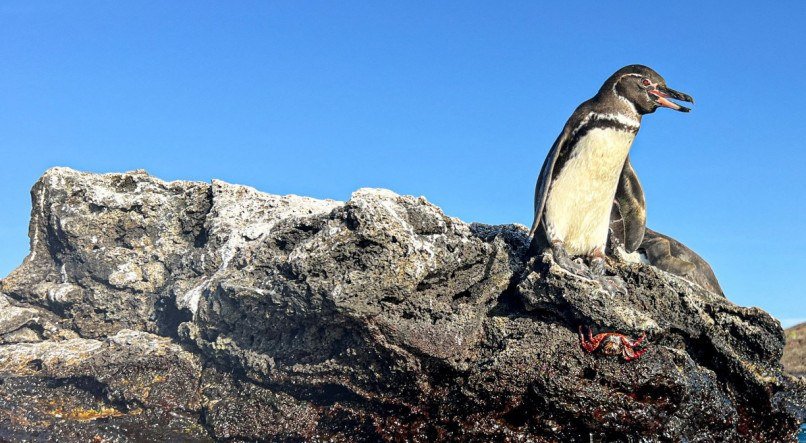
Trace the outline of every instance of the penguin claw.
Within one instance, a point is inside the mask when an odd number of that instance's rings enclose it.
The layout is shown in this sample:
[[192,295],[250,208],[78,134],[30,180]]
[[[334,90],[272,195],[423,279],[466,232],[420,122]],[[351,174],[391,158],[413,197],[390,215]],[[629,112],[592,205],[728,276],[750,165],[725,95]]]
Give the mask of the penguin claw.
[[622,295],[628,295],[628,292],[626,284],[623,279],[618,276],[603,276],[598,276],[597,280],[607,292],[613,295],[621,294]]
[[560,245],[555,244],[552,250],[552,256],[554,260],[564,271],[581,278],[589,280],[594,280],[595,276],[587,265],[585,265],[584,261],[578,258],[576,259],[571,259],[566,250]]
[[598,282],[603,289],[608,293],[612,295],[622,294],[627,295],[628,293],[625,282],[618,276],[609,276],[605,275],[606,268],[604,256],[597,256],[592,259],[589,267],[582,258],[577,257],[572,259],[565,248],[561,241],[554,241],[551,248],[552,256],[556,264],[566,272],[579,278],[590,281]]
[[605,272],[605,262],[604,258],[598,257],[592,259],[591,262],[590,269],[593,274],[599,276],[604,276]]
[[555,260],[559,266],[569,273],[585,279],[595,279],[595,276],[591,272],[589,268],[583,263],[579,263],[571,260],[566,261],[560,260]]

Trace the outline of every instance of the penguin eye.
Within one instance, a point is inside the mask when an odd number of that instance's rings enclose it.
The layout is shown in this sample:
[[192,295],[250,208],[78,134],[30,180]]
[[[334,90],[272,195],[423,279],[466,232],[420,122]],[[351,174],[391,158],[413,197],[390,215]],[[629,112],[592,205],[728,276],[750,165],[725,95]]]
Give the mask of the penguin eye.
[[642,80],[642,84],[645,86],[649,86],[651,84],[650,80],[649,80],[645,78],[643,79]]

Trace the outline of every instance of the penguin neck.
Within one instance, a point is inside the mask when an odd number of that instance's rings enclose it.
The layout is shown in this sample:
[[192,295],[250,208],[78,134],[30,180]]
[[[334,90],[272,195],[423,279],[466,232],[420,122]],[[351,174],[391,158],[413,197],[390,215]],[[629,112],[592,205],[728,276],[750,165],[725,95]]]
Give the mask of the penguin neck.
[[614,90],[611,91],[616,100],[608,100],[605,102],[610,102],[607,107],[611,109],[611,112],[616,113],[635,121],[640,125],[642,114],[637,109],[633,102],[619,94]]
[[636,109],[635,105],[627,99],[613,92],[613,93],[605,93],[603,97],[600,92],[600,96],[593,100],[593,105],[590,109],[592,118],[603,120],[601,119],[611,120],[619,123],[624,126],[636,131],[640,128],[642,116]]

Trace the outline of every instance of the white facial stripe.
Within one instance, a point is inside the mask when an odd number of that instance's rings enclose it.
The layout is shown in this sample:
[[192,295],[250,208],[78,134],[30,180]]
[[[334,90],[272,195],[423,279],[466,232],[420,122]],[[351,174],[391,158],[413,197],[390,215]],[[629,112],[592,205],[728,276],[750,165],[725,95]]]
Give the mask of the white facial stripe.
[[616,86],[623,78],[628,76],[637,77],[643,77],[642,75],[635,73],[627,73],[629,74],[624,74],[619,77],[617,81],[613,83],[612,89],[613,93],[617,95],[618,96],[616,92]]
[[621,75],[611,88],[614,95],[621,101],[628,105],[635,114],[638,114],[634,104],[631,101],[617,93],[616,88],[618,84],[623,78],[628,76],[633,77],[644,77],[640,74],[634,73],[630,73]]
[[626,98],[616,93],[616,97],[621,101],[629,106],[633,113],[638,114],[637,110],[632,102]]

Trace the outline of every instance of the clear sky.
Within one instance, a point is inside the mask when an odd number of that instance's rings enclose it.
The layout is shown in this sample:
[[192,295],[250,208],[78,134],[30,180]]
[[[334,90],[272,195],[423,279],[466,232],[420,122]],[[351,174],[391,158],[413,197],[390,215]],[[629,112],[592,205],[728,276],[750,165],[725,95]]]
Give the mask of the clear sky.
[[0,3],[0,240],[0,276],[20,264],[28,250],[29,188],[47,168],[59,165],[97,173],[143,168],[162,179],[225,180],[280,194],[290,193],[345,200],[358,187],[385,187],[402,194],[423,195],[450,214],[469,222],[531,224],[534,182],[547,151],[575,106],[593,95],[610,74],[625,64],[644,63],[664,76],[671,87],[695,96],[696,104],[689,115],[663,109],[645,118],[631,155],[646,192],[649,226],[683,241],[711,263],[729,299],[739,304],[763,307],[787,325],[806,320],[806,197],[803,76],[806,71],[806,2],[729,2],[680,1],[669,4],[621,2],[414,2],[289,1],[229,2],[18,1]]

